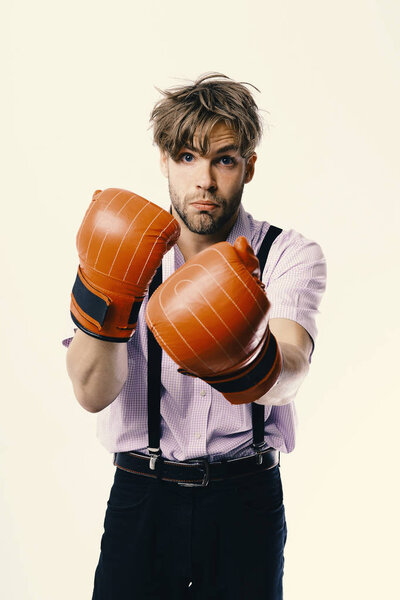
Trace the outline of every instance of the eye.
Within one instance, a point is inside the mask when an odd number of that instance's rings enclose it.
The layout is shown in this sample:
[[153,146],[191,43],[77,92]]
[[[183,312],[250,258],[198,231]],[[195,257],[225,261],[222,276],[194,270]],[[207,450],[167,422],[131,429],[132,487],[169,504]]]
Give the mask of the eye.
[[193,154],[189,153],[190,152],[186,152],[181,155],[180,160],[181,160],[186,163],[188,163],[192,162],[194,158]]
[[224,156],[220,158],[220,162],[224,165],[227,166],[232,166],[235,164],[235,160],[233,157],[229,156]]

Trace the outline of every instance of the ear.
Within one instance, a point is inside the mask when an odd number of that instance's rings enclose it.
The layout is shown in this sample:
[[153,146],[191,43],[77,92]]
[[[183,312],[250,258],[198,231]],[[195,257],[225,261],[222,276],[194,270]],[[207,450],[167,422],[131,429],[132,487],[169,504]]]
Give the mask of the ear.
[[255,169],[255,163],[257,159],[257,154],[253,153],[247,161],[246,168],[246,170],[245,183],[249,183],[252,179],[254,175]]
[[160,150],[160,167],[162,174],[166,177],[168,177],[168,159],[169,157],[167,152]]

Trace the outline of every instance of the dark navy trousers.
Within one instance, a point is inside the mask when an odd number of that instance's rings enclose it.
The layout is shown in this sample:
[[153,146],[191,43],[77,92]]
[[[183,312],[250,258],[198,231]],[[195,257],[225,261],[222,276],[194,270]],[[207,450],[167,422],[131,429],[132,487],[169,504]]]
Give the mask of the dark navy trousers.
[[247,600],[251,598],[259,600],[282,600],[282,583],[284,563],[284,550],[287,532],[280,471],[280,467],[276,466],[270,470],[230,481],[214,482],[203,488],[190,488],[130,473],[117,468],[106,511],[99,562],[95,574],[93,600]]

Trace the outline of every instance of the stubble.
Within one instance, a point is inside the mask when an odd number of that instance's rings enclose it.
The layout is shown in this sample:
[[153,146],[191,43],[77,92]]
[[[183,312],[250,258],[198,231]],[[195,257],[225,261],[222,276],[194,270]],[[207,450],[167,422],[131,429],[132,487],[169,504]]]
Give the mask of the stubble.
[[[172,205],[185,225],[191,232],[199,234],[208,235],[213,234],[220,230],[232,217],[236,213],[241,202],[244,186],[244,182],[233,197],[229,201],[216,195],[208,193],[200,196],[194,195],[189,197],[187,196],[181,200],[169,181],[169,193]],[[197,214],[189,215],[188,208],[189,203],[205,200],[216,204],[223,209],[219,211],[219,216],[215,215],[208,211],[198,211]]]

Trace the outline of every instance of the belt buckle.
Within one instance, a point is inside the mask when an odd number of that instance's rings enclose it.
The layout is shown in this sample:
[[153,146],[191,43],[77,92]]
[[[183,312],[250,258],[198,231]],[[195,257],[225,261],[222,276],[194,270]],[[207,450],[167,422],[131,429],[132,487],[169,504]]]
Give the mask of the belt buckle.
[[192,461],[194,462],[186,461],[189,463],[194,465],[195,466],[202,466],[204,469],[204,473],[202,481],[199,483],[191,482],[193,483],[183,482],[177,482],[178,485],[185,487],[205,487],[208,485],[209,481],[209,464],[207,460],[203,459],[204,460]]

